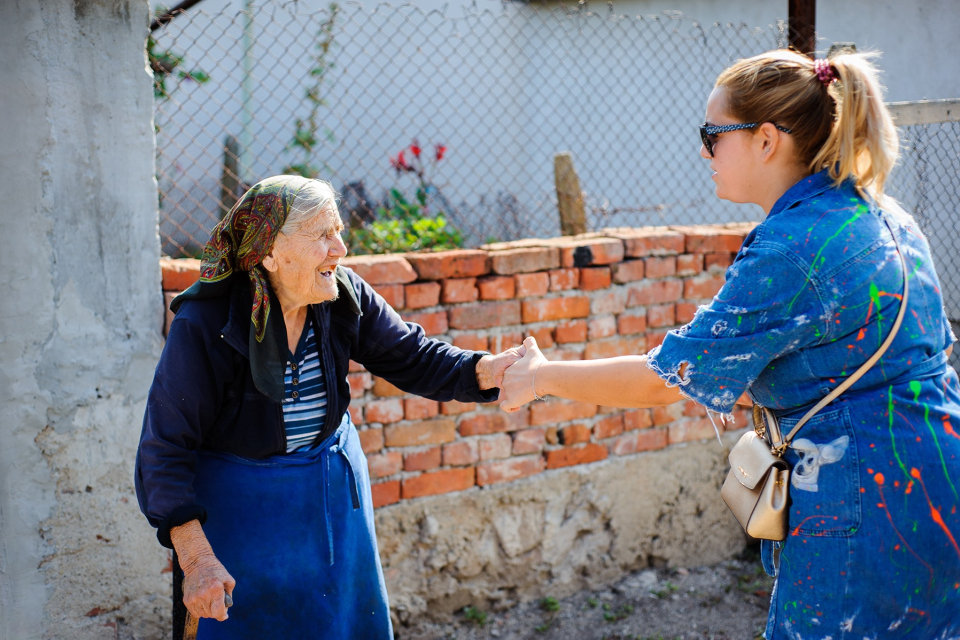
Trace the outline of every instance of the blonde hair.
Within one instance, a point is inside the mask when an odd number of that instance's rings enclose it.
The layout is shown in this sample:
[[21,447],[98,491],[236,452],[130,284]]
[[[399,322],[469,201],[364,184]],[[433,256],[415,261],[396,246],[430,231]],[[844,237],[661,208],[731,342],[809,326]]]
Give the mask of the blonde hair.
[[281,233],[289,235],[298,231],[304,223],[324,211],[332,209],[334,212],[338,212],[337,205],[338,194],[329,182],[317,179],[311,179],[303,185],[297,193],[291,206],[286,219],[281,229]]
[[837,185],[852,177],[858,190],[878,200],[884,199],[884,187],[898,157],[899,145],[896,128],[885,104],[877,70],[871,61],[877,53],[841,53],[829,59],[831,73],[838,80],[826,86],[820,81],[810,58],[790,50],[776,50],[737,62],[722,72],[715,83],[727,91],[728,115],[743,122],[773,122],[791,130],[799,159],[813,174],[826,168]]

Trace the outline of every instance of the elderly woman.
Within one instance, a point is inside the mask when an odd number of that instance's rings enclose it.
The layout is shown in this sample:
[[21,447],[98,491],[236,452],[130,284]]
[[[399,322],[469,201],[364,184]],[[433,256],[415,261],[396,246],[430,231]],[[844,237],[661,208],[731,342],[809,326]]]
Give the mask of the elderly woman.
[[[366,461],[349,414],[348,362],[352,359],[404,390],[437,400],[496,401],[503,370],[519,357],[512,351],[497,356],[462,350],[426,337],[420,326],[404,322],[366,282],[338,262],[346,253],[334,191],[327,182],[279,175],[254,185],[215,228],[203,254],[200,281],[173,301],[175,317],[150,390],[136,466],[136,487],[140,506],[164,546],[173,548],[182,574],[183,603],[200,622],[200,636],[206,638],[393,638],[386,592],[377,550]],[[233,594],[235,606],[227,616],[224,594]]]

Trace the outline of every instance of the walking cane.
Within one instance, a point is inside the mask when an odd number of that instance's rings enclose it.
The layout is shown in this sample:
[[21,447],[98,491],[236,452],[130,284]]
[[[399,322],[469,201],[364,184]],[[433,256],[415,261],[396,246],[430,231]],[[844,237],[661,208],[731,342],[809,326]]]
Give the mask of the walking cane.
[[[187,611],[184,625],[183,636],[183,640],[197,640],[197,634],[198,630],[199,618],[194,617],[189,611]],[[224,593],[224,603],[226,607],[230,608],[233,604],[232,595]]]

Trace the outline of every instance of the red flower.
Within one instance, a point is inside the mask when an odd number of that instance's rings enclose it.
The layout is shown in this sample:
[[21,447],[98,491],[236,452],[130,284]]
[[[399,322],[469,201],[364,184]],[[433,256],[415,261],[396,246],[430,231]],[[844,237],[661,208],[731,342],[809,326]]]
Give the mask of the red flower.
[[441,161],[447,149],[446,145],[436,144],[435,147],[436,157],[435,155],[437,161]]
[[404,155],[404,151],[400,151],[396,158],[392,157],[389,160],[392,167],[399,173],[402,171],[414,171],[413,167],[407,162]]
[[415,157],[419,158],[421,153],[421,148],[416,140],[414,140],[410,147],[410,151]]

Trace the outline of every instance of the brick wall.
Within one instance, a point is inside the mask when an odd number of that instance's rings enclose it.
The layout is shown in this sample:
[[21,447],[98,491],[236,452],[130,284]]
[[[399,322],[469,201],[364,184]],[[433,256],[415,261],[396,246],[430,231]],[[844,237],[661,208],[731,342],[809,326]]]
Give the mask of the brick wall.
[[[372,285],[406,320],[421,324],[429,335],[461,347],[495,352],[519,344],[526,335],[534,335],[549,360],[589,359],[644,353],[660,343],[668,331],[691,320],[698,305],[708,302],[724,282],[724,273],[753,224],[617,229],[565,238],[497,243],[481,249],[398,255],[349,257],[342,261]],[[714,437],[713,428],[702,407],[690,401],[656,409],[624,410],[552,398],[507,415],[494,405],[433,401],[409,395],[351,362],[349,381],[353,398],[350,409],[368,459],[376,507],[410,499],[517,480],[554,468],[568,467]],[[167,302],[198,278],[198,260],[162,260],[164,290]],[[740,411],[734,429],[747,425],[745,413]]]

